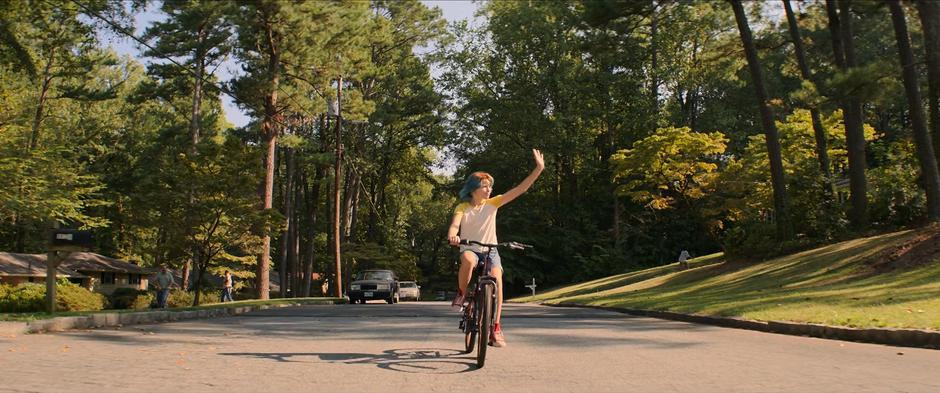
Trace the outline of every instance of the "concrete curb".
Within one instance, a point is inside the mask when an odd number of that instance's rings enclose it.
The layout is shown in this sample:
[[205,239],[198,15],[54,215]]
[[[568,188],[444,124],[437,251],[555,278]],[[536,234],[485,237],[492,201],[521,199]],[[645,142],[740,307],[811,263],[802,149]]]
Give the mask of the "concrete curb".
[[778,321],[770,321],[766,322],[726,317],[720,317],[662,311],[584,305],[567,303],[552,304],[546,306],[592,308],[640,316],[742,329],[753,330],[772,333],[869,343],[897,346],[936,349],[940,349],[940,331],[912,329],[867,328],[863,329],[815,324]]
[[0,335],[13,337],[19,334],[26,334],[64,331],[78,329],[91,329],[95,328],[171,322],[185,320],[214,318],[232,316],[265,309],[299,306],[309,304],[337,304],[337,300],[326,300],[322,302],[311,302],[262,305],[250,305],[234,307],[176,311],[170,310],[164,310],[116,313],[112,312],[99,313],[82,316],[66,316],[26,322],[0,322]]

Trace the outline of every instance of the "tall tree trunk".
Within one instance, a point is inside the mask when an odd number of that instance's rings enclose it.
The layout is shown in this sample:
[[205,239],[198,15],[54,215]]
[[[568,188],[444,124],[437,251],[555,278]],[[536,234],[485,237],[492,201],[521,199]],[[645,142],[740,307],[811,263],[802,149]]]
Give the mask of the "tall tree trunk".
[[[315,246],[316,230],[318,219],[317,215],[319,211],[318,206],[320,198],[321,188],[321,182],[326,173],[323,167],[317,166],[314,173],[314,177],[306,193],[307,214],[309,218],[308,227],[308,240],[305,260],[304,297],[311,296],[312,275],[316,264],[316,250]],[[319,131],[321,146],[326,146],[325,139],[325,133],[328,128],[326,122],[326,116],[321,115],[319,122],[320,124]],[[319,269],[322,277],[323,269]]]
[[[297,228],[299,224],[296,213],[297,209],[297,204],[296,193],[297,183],[295,179],[296,163],[293,168],[289,168],[287,177],[288,185],[286,188],[285,197],[291,199],[290,207],[286,210],[285,215],[290,221],[286,235],[286,253],[285,274],[286,280],[282,285],[288,289],[290,297],[298,297],[297,288],[297,277],[298,273],[297,266],[297,241],[296,236],[298,232]],[[296,161],[296,157],[291,148],[291,159]]]
[[[266,149],[266,153],[264,161],[265,171],[265,176],[262,193],[262,210],[267,211],[273,207],[273,199],[274,165],[276,145],[276,135],[264,136]],[[269,293],[270,251],[271,239],[269,227],[263,228],[262,243],[262,248],[261,253],[258,257],[258,262],[256,282],[257,282],[259,299],[269,299]],[[273,132],[274,124],[268,125],[266,121],[262,125],[262,129],[270,128],[263,133]],[[265,101],[269,101],[271,97],[270,96]],[[276,93],[271,93],[271,95],[276,95]]]
[[[830,171],[830,164],[828,153],[827,133],[821,122],[818,108],[810,107],[811,118],[816,144],[816,149],[817,157],[822,175],[825,180],[825,190],[827,194],[827,199],[832,199],[835,194],[834,180]],[[790,0],[783,0],[786,15],[788,21],[791,38],[794,44],[794,50],[800,69],[802,77],[805,80],[814,83],[814,79],[807,63],[801,35],[797,21],[791,7]]]
[[34,116],[29,144],[29,151],[33,151],[38,147],[41,131],[41,125],[44,115],[44,110],[45,104],[48,98],[48,93],[51,88],[51,84],[53,77],[51,74],[51,66],[55,59],[56,51],[52,49],[50,56],[44,68],[42,75],[42,83],[37,107]]
[[940,4],[935,0],[916,0],[919,16],[921,21],[924,38],[925,56],[927,66],[928,86],[928,100],[931,130],[935,155],[940,162]]
[[[306,209],[306,215],[309,217],[307,223],[307,241],[303,256],[303,272],[302,297],[309,297],[311,294],[311,290],[313,267],[315,262],[316,212],[316,200],[313,196],[313,189],[320,187],[315,183],[311,185],[305,170],[302,173],[303,185]],[[315,176],[313,182],[319,181]]]
[[[851,207],[849,217],[854,229],[861,230],[868,227],[868,211],[866,171],[867,167],[863,126],[864,122],[861,101],[856,97],[850,96],[843,99],[843,112],[846,135],[846,143],[849,168],[850,198]],[[834,47],[838,66],[840,56],[837,54],[842,51],[842,71],[848,71],[857,66],[854,50],[854,44],[850,0],[827,0],[827,9],[830,19],[830,27],[835,26],[838,30],[833,30],[830,34],[839,36],[840,47]]]
[[293,193],[292,188],[295,169],[295,159],[293,149],[288,147],[283,150],[283,156],[287,166],[285,188],[283,193],[284,203],[284,215],[286,219],[286,227],[281,237],[281,256],[278,268],[280,283],[279,291],[282,298],[287,298],[290,279],[291,235],[293,228],[296,224],[293,212],[294,206]]
[[[41,132],[41,124],[44,117],[45,106],[54,76],[52,75],[51,68],[56,56],[56,48],[52,48],[47,62],[41,76],[42,84],[40,90],[38,103],[34,115],[32,127],[26,155],[28,156],[38,148]],[[22,215],[14,214],[13,218],[14,238],[14,252],[22,253],[26,251],[26,241],[28,230],[27,226],[29,223]],[[22,197],[23,193],[23,187],[21,186],[17,189],[18,197]]]
[[193,261],[196,257],[196,250],[194,246],[190,255],[184,262],[183,267],[181,274],[182,275],[181,282],[181,287],[185,292],[190,286],[190,278],[192,270]]
[[201,107],[202,93],[204,82],[203,80],[205,72],[205,49],[202,48],[205,40],[205,30],[201,25],[197,32],[197,48],[193,59],[196,64],[193,92],[193,97],[191,106],[190,133],[191,144],[190,148],[190,152],[194,157],[197,153],[197,146],[200,140],[201,118]]
[[341,258],[341,241],[342,239],[340,231],[341,202],[342,158],[343,149],[342,138],[342,92],[343,78],[339,77],[337,83],[337,105],[338,109],[335,133],[336,155],[335,159],[334,198],[334,258],[335,266],[334,289],[336,297],[343,297]]
[[658,18],[657,11],[658,9],[657,0],[651,0],[652,6],[651,15],[650,49],[651,65],[650,72],[651,84],[650,89],[651,105],[652,103],[651,109],[658,112],[659,108],[659,99],[658,90],[659,86],[658,71]]
[[740,0],[731,0],[732,5],[746,55],[755,90],[763,127],[771,170],[771,178],[774,194],[774,201],[777,230],[777,237],[782,240],[791,239],[793,232],[789,217],[789,202],[787,193],[778,134],[774,121],[774,114],[768,103],[768,96],[756,49],[754,45],[746,14]]
[[201,292],[202,278],[205,272],[208,263],[202,259],[202,254],[197,252],[200,255],[195,256],[196,278],[194,286],[194,296],[192,306],[194,307],[199,305],[201,301]]
[[[307,297],[311,296],[312,275],[316,266],[316,244],[315,240],[317,232],[316,229],[319,198],[321,186],[319,184],[323,175],[320,169],[318,169],[307,193],[307,201],[308,207],[307,212],[309,219],[307,230],[308,241],[306,247],[304,273],[303,296]],[[321,275],[322,277],[322,268],[320,270]]]
[[344,214],[342,231],[344,242],[349,242],[351,234],[356,211],[355,207],[358,202],[359,178],[358,174],[353,170],[348,171],[344,208]]
[[290,234],[290,241],[289,248],[290,252],[288,258],[292,274],[291,279],[292,297],[300,297],[302,292],[303,275],[303,270],[300,265],[299,261],[300,251],[300,227],[299,199],[302,197],[301,192],[300,182],[295,180],[293,184],[293,206],[291,210],[293,224]]
[[[278,114],[277,104],[280,75],[280,36],[273,28],[268,22],[266,29],[268,68],[269,89],[264,96],[264,115],[261,127],[262,138],[267,150],[264,161],[265,169],[265,176],[262,194],[262,210],[267,211],[273,207],[273,191],[276,148],[277,144],[278,128],[277,120]],[[257,275],[256,279],[259,299],[269,299],[270,243],[271,243],[270,228],[265,227],[262,236],[262,248],[261,253],[258,257]]]
[[354,237],[357,233],[358,213],[358,207],[360,206],[361,188],[361,179],[358,175],[356,178],[357,179],[356,186],[354,190],[354,195],[352,201],[352,212],[349,220],[349,224],[347,232],[347,239],[351,239],[351,241],[358,240]]
[[12,224],[15,230],[13,243],[13,252],[20,253],[25,253],[25,242],[26,232],[25,224],[22,219],[21,215],[14,213],[12,220]]
[[[203,80],[205,69],[205,51],[202,46],[205,40],[205,29],[201,25],[197,30],[196,35],[196,39],[197,48],[193,59],[196,64],[191,107],[191,115],[189,127],[191,145],[189,151],[191,159],[199,153],[197,147],[200,139],[201,117],[201,105],[203,84]],[[194,248],[192,255],[184,262],[181,287],[185,289],[189,287],[190,274],[192,267],[192,261],[196,258],[196,253]],[[189,200],[190,206],[194,206],[196,197],[191,186],[189,192]]]
[[937,166],[937,161],[931,138],[926,125],[926,119],[922,104],[918,83],[913,54],[910,43],[905,15],[899,0],[887,0],[895,32],[906,95],[909,105],[910,118],[915,143],[921,169],[921,181],[926,193],[928,218],[932,221],[940,221],[940,173]]
[[[690,130],[697,132],[698,105],[699,97],[699,92],[700,86],[692,85],[689,90],[687,98],[688,104],[688,122]],[[692,52],[691,63],[694,66],[698,64],[698,58],[697,56],[700,46],[697,38],[693,40],[692,47]]]
[[845,70],[845,55],[843,42],[842,42],[840,18],[838,14],[838,5],[835,0],[826,0],[825,5],[827,13],[828,25],[834,53],[834,61],[837,67],[841,70]]

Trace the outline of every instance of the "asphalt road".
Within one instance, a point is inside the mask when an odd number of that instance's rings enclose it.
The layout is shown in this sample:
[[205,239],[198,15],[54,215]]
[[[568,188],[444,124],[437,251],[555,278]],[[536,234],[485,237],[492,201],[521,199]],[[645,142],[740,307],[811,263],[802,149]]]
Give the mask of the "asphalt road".
[[274,309],[225,318],[0,338],[0,392],[534,392],[940,392],[940,351],[805,338],[638,317],[598,310],[510,304],[504,311],[504,331],[509,346],[489,349],[486,367],[476,370],[474,356],[461,353],[463,344],[456,314],[441,302],[386,304],[377,302],[364,305],[329,305]]

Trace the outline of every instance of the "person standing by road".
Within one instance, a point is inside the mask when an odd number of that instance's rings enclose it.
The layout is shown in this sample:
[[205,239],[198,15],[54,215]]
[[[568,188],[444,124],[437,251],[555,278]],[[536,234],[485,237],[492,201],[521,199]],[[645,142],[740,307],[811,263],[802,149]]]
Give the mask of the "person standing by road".
[[688,260],[691,256],[689,252],[686,250],[682,250],[678,258],[679,267],[684,270],[688,269],[689,265],[688,264]]
[[233,300],[232,296],[233,286],[233,278],[231,273],[226,269],[223,276],[223,286],[222,297],[221,302],[227,302],[225,301],[232,302]]
[[[474,172],[467,179],[459,195],[462,202],[455,209],[446,239],[453,247],[459,245],[461,239],[471,240],[486,244],[498,244],[495,225],[497,210],[527,191],[544,170],[544,157],[538,149],[532,149],[535,167],[524,180],[504,194],[490,198],[494,180],[492,176],[485,172]],[[481,247],[474,245],[460,245],[460,267],[458,275],[458,293],[452,304],[456,309],[463,305],[466,290],[470,280],[473,268],[485,256]],[[491,346],[502,347],[506,345],[500,324],[503,296],[502,271],[501,261],[496,248],[491,248],[489,255],[492,263],[490,274],[497,280],[497,305],[495,317],[495,326],[491,336]]]
[[156,275],[154,285],[157,291],[157,308],[167,308],[167,302],[171,288],[175,283],[172,275],[169,271],[166,265],[163,265],[160,272]]

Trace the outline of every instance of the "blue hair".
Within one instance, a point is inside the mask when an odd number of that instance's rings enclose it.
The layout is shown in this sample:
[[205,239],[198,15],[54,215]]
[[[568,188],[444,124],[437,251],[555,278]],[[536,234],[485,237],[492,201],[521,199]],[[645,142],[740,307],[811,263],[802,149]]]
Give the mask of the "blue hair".
[[471,195],[476,189],[480,188],[483,180],[489,180],[492,186],[493,180],[492,176],[485,172],[475,172],[468,176],[462,188],[459,193],[459,198],[463,201],[471,201]]

